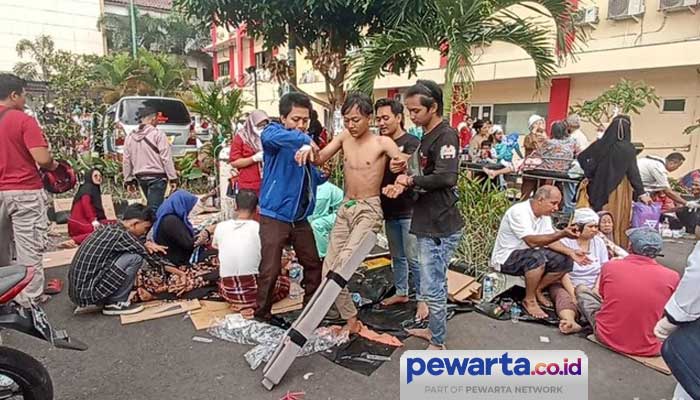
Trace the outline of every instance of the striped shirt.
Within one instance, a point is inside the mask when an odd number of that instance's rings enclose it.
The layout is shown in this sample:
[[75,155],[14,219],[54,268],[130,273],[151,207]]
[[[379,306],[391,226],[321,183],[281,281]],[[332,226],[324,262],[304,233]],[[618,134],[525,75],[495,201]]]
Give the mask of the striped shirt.
[[105,226],[92,234],[82,243],[72,261],[68,275],[69,283],[69,296],[74,303],[80,306],[97,304],[117,291],[122,285],[126,278],[125,272],[116,266],[116,261],[124,254],[139,254],[150,264],[157,265],[155,257],[149,255],[144,245],[121,224],[117,223]]

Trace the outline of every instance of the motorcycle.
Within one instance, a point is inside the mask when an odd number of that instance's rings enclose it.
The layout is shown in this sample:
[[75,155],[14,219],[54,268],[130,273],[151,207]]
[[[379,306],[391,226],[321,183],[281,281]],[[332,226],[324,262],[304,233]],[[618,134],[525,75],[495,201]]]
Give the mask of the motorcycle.
[[[76,339],[70,338],[64,330],[56,330],[50,324],[44,311],[37,305],[33,304],[27,308],[21,306],[12,300],[31,282],[35,272],[34,268],[19,266],[9,266],[0,268],[0,331],[8,329],[15,330],[48,342],[58,348],[83,351],[87,349],[87,345]],[[53,385],[49,374],[45,367],[36,359],[20,351],[4,346],[0,346],[0,399],[49,400],[53,399]]]

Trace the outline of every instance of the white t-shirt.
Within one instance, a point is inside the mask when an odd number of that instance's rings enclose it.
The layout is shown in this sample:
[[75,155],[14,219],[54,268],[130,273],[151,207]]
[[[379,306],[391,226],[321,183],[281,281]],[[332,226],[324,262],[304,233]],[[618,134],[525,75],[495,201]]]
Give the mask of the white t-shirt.
[[576,144],[576,148],[577,154],[581,152],[586,149],[589,145],[590,144],[588,139],[584,133],[579,129],[578,129],[573,132],[572,132],[570,136],[575,140]]
[[220,270],[220,277],[227,277],[249,275],[254,275],[258,273],[261,259],[261,244],[259,234],[259,226],[258,222],[251,220],[229,220],[219,223],[216,227],[213,238],[213,245],[219,250]]
[[513,251],[523,249],[527,249],[529,247],[523,239],[525,236],[549,234],[555,233],[550,216],[535,217],[530,201],[528,200],[516,204],[509,208],[501,221],[494,248],[492,255],[491,262],[494,268],[500,271],[500,266],[506,261]]
[[665,165],[665,159],[652,155],[638,159],[638,167],[643,185],[645,190],[649,192],[659,191],[665,189],[670,188],[670,184],[668,178],[668,172]]
[[[574,263],[573,269],[570,273],[570,277],[574,287],[582,284],[592,289],[600,273],[601,266],[609,261],[607,248],[602,238],[595,236],[590,242],[589,247],[589,251],[587,255],[591,262],[590,264],[583,266],[575,262]],[[564,238],[560,240],[562,244],[571,249],[580,250],[579,242],[576,239]]]

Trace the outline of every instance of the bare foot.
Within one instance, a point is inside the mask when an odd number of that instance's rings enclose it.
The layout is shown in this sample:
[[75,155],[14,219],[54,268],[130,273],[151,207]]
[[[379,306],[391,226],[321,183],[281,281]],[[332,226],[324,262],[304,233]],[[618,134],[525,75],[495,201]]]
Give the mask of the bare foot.
[[61,249],[69,249],[78,247],[77,243],[74,240],[70,239],[68,240],[67,240],[58,244],[57,247]]
[[254,315],[254,309],[250,308],[245,308],[240,311],[240,315],[245,319],[253,319]]
[[566,334],[571,334],[579,332],[582,330],[582,327],[574,321],[566,320],[561,320],[559,324],[559,329],[561,333]]
[[427,303],[423,301],[419,301],[417,304],[417,309],[415,319],[417,321],[421,321],[426,320],[429,316],[429,309]]
[[405,331],[411,336],[417,337],[426,340],[426,341],[430,341],[432,337],[432,335],[429,329],[409,329]]
[[495,171],[484,167],[483,170],[487,175],[490,179],[494,179],[496,177],[496,173]]
[[524,299],[522,303],[523,306],[528,313],[535,318],[542,319],[546,318],[548,315],[542,310],[537,301],[532,299],[528,300],[529,299]]
[[402,296],[396,295],[382,301],[380,304],[383,306],[389,306],[395,304],[400,304],[407,303],[409,300],[408,296]]
[[536,293],[537,301],[541,304],[546,307],[553,307],[553,303],[545,296],[543,292],[538,290]]
[[350,334],[355,334],[359,333],[362,329],[362,323],[356,318],[358,317],[353,317],[348,319],[344,327],[343,326],[343,330],[347,330]]
[[430,344],[427,348],[426,350],[447,350],[446,346],[444,345],[439,345],[441,346]]

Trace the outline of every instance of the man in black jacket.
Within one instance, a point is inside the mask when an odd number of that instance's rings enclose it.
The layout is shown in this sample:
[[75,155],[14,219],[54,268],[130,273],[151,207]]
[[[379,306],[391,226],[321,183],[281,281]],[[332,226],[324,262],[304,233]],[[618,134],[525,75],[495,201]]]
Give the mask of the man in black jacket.
[[418,194],[414,208],[411,228],[411,232],[417,236],[421,267],[421,292],[429,307],[429,329],[412,330],[411,334],[430,340],[429,350],[445,349],[447,288],[446,275],[449,262],[460,240],[464,223],[457,205],[458,199],[455,186],[457,182],[459,166],[459,140],[457,132],[442,118],[442,91],[434,81],[419,80],[406,93],[406,107],[409,111],[411,120],[425,131],[420,147],[420,170],[398,176],[395,184],[385,188],[384,193],[388,197],[396,197],[409,187]]

